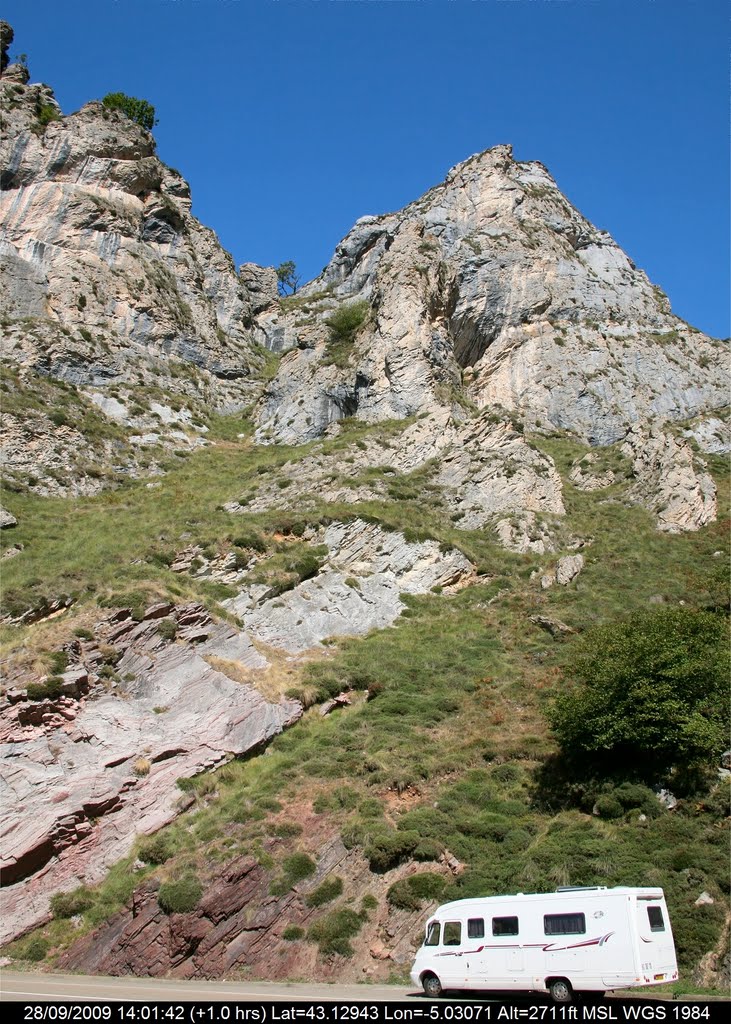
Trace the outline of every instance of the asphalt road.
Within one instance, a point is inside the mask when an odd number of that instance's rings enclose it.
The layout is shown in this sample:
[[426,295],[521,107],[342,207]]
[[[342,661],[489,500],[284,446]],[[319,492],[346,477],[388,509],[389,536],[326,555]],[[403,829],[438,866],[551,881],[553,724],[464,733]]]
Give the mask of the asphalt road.
[[301,983],[194,981],[108,977],[14,972],[3,970],[0,974],[0,1001],[62,1000],[67,1001],[161,1001],[165,1002],[188,1001],[291,1001],[296,1000],[377,1002],[403,999],[409,994],[418,994],[413,988],[381,985],[336,985]]

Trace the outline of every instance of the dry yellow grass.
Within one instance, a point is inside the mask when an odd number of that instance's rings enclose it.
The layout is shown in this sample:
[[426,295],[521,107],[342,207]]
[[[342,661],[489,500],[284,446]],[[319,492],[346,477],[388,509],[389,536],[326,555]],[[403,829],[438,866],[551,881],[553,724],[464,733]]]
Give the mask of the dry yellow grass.
[[314,701],[317,688],[313,685],[308,687],[302,685],[301,680],[303,667],[309,662],[328,655],[324,652],[308,651],[294,658],[282,651],[260,642],[254,641],[255,647],[268,660],[268,666],[264,669],[251,669],[238,661],[226,659],[213,655],[203,656],[210,666],[234,681],[255,688],[269,701],[277,702],[291,689],[295,687],[303,691],[305,698],[305,705],[308,706]]

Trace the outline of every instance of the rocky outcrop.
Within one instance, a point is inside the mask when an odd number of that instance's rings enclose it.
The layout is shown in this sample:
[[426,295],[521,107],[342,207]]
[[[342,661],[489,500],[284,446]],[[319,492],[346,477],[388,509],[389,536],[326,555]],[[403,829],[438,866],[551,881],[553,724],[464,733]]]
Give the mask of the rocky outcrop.
[[[462,423],[446,412],[417,420],[383,442],[374,438],[349,446],[345,463],[342,451],[334,455],[314,454],[283,469],[288,486],[284,490],[277,479],[260,484],[256,491],[227,506],[230,511],[257,512],[272,508],[308,508],[323,500],[350,504],[398,496],[400,486],[410,487],[410,475],[420,470],[426,475],[421,485],[424,497],[440,501],[456,528],[468,530],[492,525],[500,542],[515,550],[528,550],[521,539],[536,532],[536,516],[540,521],[541,550],[553,550],[557,528],[548,521],[564,515],[561,480],[552,460],[524,438],[509,421],[488,413]],[[505,517],[520,517],[524,525],[513,538],[513,522]]]
[[48,86],[21,83],[5,69],[0,80],[3,126],[0,158],[3,168],[0,197],[0,271],[4,284],[0,298],[5,358],[78,385],[108,386],[111,382],[148,383],[194,394],[198,385],[211,387],[210,402],[221,407],[244,403],[248,395],[246,381],[256,363],[248,327],[252,309],[247,290],[213,232],[192,217],[189,187],[180,174],[157,159],[153,136],[120,112],[93,101],[65,118]]
[[7,510],[4,507],[0,506],[0,529],[4,529],[13,527],[17,525],[17,519]]
[[[79,660],[75,672],[67,673],[60,696],[29,701],[21,689],[3,709],[0,723],[6,792],[2,812],[4,919],[0,936],[4,940],[38,922],[47,912],[49,896],[55,891],[75,887],[80,877],[90,882],[101,879],[107,867],[129,852],[137,834],[154,832],[178,814],[181,795],[175,782],[260,746],[300,716],[302,705],[290,699],[271,704],[254,687],[235,682],[212,666],[216,659],[235,661],[257,671],[268,665],[246,637],[227,625],[215,624],[202,607],[160,605],[150,608],[140,623],[124,611],[98,627],[96,643],[80,641],[71,653]],[[116,670],[101,673],[104,658],[112,657]],[[161,620],[168,623],[170,630],[160,630]],[[177,631],[177,642],[165,639]]]
[[268,587],[248,586],[236,597],[226,602],[250,633],[271,646],[295,653],[314,648],[328,637],[362,635],[373,629],[389,626],[406,607],[400,595],[429,593],[435,586],[452,592],[476,580],[475,567],[457,550],[443,552],[435,541],[408,542],[401,533],[386,531],[374,524],[356,520],[346,523],[334,523],[318,532],[305,535],[309,541],[327,546],[328,555],[317,575],[274,597],[267,597]]
[[637,428],[630,431],[621,450],[631,460],[637,481],[630,491],[634,499],[657,515],[658,529],[667,532],[677,532],[699,529],[716,518],[717,505],[715,483],[700,460],[696,460],[688,443],[655,428],[644,430]]
[[[456,165],[442,183],[398,213],[360,219],[341,243],[320,277],[298,292],[296,304],[264,311],[257,319],[257,330],[270,349],[290,349],[257,411],[260,440],[308,440],[321,434],[332,422],[351,415],[370,422],[445,408],[455,412],[470,401],[480,408],[503,407],[533,430],[567,430],[598,446],[622,439],[629,428],[646,418],[682,419],[727,403],[721,345],[672,316],[667,299],[603,231],[597,230],[570,205],[542,164],[515,162],[510,146],[499,146]],[[370,314],[352,338],[347,360],[333,358],[327,324],[334,310],[355,302],[366,303]]]
[[580,554],[561,557],[558,561],[555,567],[541,576],[541,585],[542,589],[546,589],[556,583],[562,586],[566,586],[574,580],[582,570],[584,566],[584,557]]

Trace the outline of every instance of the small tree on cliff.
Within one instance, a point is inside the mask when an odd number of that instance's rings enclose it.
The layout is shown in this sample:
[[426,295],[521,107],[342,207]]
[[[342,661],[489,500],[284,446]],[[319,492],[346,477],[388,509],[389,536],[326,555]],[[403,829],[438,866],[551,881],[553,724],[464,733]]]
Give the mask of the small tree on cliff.
[[108,93],[102,100],[103,105],[108,109],[119,110],[145,130],[150,131],[157,123],[154,106],[145,100],[129,96],[121,92]]
[[290,260],[279,265],[276,269],[279,290],[281,295],[295,294],[299,285],[301,278],[296,272],[296,266],[294,262]]

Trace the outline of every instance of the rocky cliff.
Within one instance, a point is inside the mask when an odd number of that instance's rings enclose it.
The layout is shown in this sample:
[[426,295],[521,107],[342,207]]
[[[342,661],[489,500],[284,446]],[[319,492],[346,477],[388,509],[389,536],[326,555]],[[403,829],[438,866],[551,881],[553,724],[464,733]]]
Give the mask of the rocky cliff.
[[[189,186],[179,173],[157,159],[153,135],[122,112],[95,101],[64,117],[49,86],[29,83],[25,65],[8,65],[0,76],[0,272],[3,282],[0,301],[3,359],[20,373],[20,383],[11,378],[6,390],[33,387],[38,374],[77,388],[78,404],[84,410],[101,409],[104,417],[119,428],[115,451],[98,443],[72,421],[60,434],[43,407],[21,417],[7,408],[5,464],[9,472],[42,492],[94,491],[96,484],[73,459],[74,450],[87,449],[88,462],[134,470],[140,445],[154,446],[161,437],[183,449],[199,442],[192,421],[202,409],[239,410],[253,399],[252,379],[263,360],[251,341],[252,302],[248,286],[261,287],[256,273],[241,278],[213,232],[192,217]],[[64,484],[53,475],[66,469]]]

